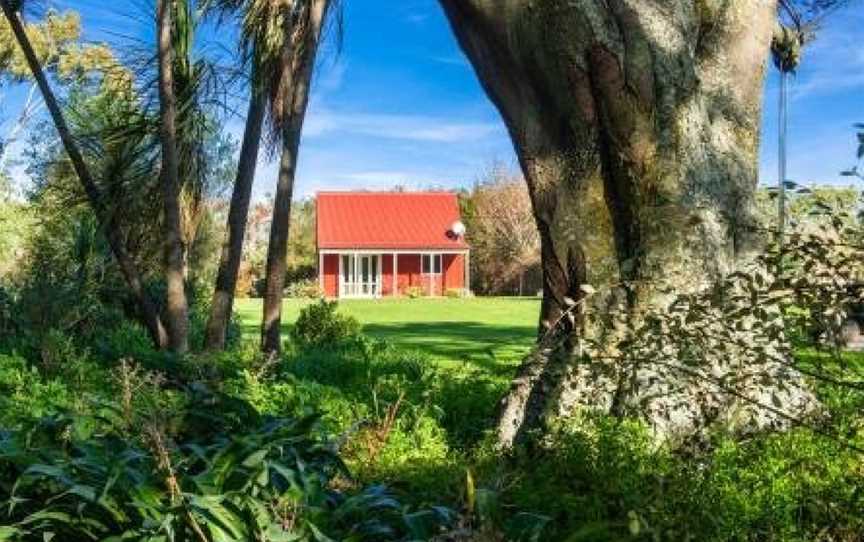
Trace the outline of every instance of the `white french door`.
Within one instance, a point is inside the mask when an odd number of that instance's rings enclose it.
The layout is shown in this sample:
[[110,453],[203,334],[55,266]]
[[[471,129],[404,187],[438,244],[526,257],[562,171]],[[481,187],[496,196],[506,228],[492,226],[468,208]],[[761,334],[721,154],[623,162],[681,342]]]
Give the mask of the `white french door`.
[[340,297],[378,297],[381,292],[381,256],[376,254],[341,254],[340,259],[339,289]]

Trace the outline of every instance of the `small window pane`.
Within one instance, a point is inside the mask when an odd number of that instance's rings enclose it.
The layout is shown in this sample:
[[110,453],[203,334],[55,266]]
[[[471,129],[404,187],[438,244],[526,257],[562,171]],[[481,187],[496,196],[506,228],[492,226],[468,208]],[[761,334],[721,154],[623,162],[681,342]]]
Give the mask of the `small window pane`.
[[422,273],[427,274],[431,273],[431,256],[429,255],[423,255],[422,258]]
[[434,272],[435,274],[439,274],[441,273],[442,261],[442,256],[440,255],[435,255],[435,268]]

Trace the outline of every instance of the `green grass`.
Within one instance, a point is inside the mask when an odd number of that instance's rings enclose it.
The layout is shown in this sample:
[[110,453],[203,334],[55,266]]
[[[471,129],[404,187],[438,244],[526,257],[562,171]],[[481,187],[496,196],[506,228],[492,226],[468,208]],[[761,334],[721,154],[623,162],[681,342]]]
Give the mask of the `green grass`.
[[[443,366],[471,364],[497,374],[510,373],[530,347],[536,335],[540,303],[538,298],[476,298],[462,299],[423,299],[347,300],[340,302],[340,310],[357,318],[370,336],[387,340],[404,348],[420,350]],[[244,335],[253,338],[260,328],[262,304],[260,299],[243,299],[237,301],[236,306]],[[283,311],[283,324],[286,334],[295,321],[301,309],[309,300],[285,300]]]

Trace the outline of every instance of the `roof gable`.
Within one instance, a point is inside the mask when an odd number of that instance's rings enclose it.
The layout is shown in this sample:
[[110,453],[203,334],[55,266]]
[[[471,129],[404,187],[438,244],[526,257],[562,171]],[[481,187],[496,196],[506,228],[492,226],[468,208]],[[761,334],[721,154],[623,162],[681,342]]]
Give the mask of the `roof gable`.
[[398,249],[443,250],[468,248],[463,238],[453,236],[450,230],[454,222],[461,220],[456,193],[449,192],[319,192],[316,197],[317,241],[319,249]]

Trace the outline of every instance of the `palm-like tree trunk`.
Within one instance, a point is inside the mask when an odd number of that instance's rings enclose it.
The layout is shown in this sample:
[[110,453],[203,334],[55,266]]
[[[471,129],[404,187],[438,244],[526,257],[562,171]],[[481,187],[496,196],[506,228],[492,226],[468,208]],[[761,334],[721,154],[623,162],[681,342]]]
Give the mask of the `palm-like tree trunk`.
[[166,317],[170,349],[177,353],[185,353],[188,349],[188,309],[185,291],[184,264],[184,255],[180,201],[180,183],[176,127],[177,109],[173,73],[172,10],[172,0],[158,0],[157,11],[160,113],[161,121],[160,132],[162,147],[162,162],[161,179],[163,190],[163,213],[165,236]]
[[281,88],[278,94],[281,98],[281,156],[267,258],[261,347],[264,352],[278,352],[281,348],[281,314],[289,233],[291,204],[297,161],[297,156],[317,51],[322,29],[331,0],[308,0],[303,7],[304,11],[292,38],[283,53],[283,66]]
[[0,6],[22,50],[51,117],[90,205],[93,209],[126,282],[135,297],[144,324],[154,344],[159,348],[165,347],[168,341],[166,332],[155,305],[145,290],[141,276],[133,259],[127,252],[122,237],[116,213],[109,212],[80,150],[69,129],[59,105],[36,55],[18,15],[7,0],[0,0]]
[[222,248],[211,309],[206,331],[206,341],[205,348],[209,350],[220,350],[225,348],[227,328],[232,311],[239,267],[241,262],[243,246],[263,124],[265,116],[266,103],[264,93],[254,88],[251,93],[245,128],[238,164],[238,168],[227,221],[227,236]]

